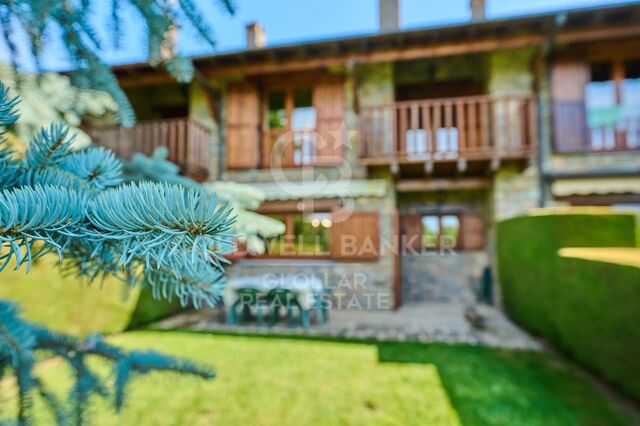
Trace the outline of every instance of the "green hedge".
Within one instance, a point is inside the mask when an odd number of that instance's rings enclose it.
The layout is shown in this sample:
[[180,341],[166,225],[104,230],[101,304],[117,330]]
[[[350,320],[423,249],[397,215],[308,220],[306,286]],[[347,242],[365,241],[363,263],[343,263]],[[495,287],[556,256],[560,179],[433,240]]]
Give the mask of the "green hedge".
[[175,297],[171,302],[164,299],[154,299],[152,295],[152,291],[151,287],[147,286],[141,290],[136,307],[132,314],[128,327],[130,329],[139,328],[168,317],[183,310],[179,301]]
[[498,269],[505,308],[510,317],[525,328],[543,336],[570,355],[640,400],[640,329],[637,324],[640,313],[640,268],[610,263],[560,257],[556,254],[561,247],[632,247],[636,246],[635,227],[635,216],[627,214],[601,213],[576,210],[563,212],[519,217],[499,223],[497,227]]

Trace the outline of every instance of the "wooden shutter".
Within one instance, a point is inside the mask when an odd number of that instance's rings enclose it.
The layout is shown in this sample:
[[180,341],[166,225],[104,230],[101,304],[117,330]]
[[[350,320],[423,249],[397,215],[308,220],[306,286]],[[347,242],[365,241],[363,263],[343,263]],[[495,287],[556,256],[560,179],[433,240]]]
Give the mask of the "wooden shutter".
[[338,164],[342,162],[343,155],[344,135],[344,111],[345,107],[344,98],[344,80],[338,76],[328,76],[320,79],[314,88],[313,101],[317,116],[316,129],[318,138],[317,143],[316,164],[327,165]]
[[380,237],[379,212],[353,212],[347,219],[339,222],[334,221],[331,231],[331,257],[336,259],[347,260],[373,260],[378,259],[380,248]]
[[422,248],[423,227],[422,222],[422,216],[418,214],[403,214],[400,222],[401,236],[401,242],[403,247],[409,250],[421,250]]
[[589,144],[585,98],[585,88],[590,80],[590,68],[587,62],[575,61],[577,62],[563,62],[555,63],[552,68],[552,85],[554,140],[554,144],[556,152],[580,152],[588,150]]
[[465,250],[483,250],[485,247],[485,233],[484,220],[482,215],[478,213],[466,213],[461,215],[461,240],[458,245],[461,248]]
[[259,157],[259,135],[258,131],[259,119],[259,105],[257,89],[254,84],[246,82],[232,84],[228,87],[227,98],[226,123],[226,155],[227,169],[249,169],[258,167]]

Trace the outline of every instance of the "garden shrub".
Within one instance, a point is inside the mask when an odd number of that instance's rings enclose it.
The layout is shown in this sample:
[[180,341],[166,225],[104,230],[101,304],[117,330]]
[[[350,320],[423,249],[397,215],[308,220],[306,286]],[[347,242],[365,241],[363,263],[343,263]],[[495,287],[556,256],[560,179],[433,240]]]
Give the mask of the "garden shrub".
[[498,270],[505,309],[510,317],[524,327],[544,337],[566,353],[640,400],[640,329],[636,326],[640,314],[640,268],[615,263],[560,257],[557,252],[564,247],[634,247],[636,243],[634,215],[600,210],[571,209],[559,211],[542,211],[526,216],[510,219],[497,224]]
[[170,301],[165,299],[154,299],[151,287],[147,286],[141,289],[137,304],[134,309],[128,326],[130,329],[142,327],[170,316],[184,310],[177,298],[175,298]]

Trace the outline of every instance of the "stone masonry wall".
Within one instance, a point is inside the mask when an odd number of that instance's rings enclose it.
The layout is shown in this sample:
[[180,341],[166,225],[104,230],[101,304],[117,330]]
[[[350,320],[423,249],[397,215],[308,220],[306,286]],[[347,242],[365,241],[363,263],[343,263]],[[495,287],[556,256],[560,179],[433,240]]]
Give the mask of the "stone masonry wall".
[[427,302],[446,303],[459,303],[470,304],[475,302],[478,289],[482,279],[483,270],[488,264],[488,255],[486,251],[470,251],[472,252],[442,253],[435,252],[420,254],[406,254],[401,257],[401,291],[403,304]]
[[538,168],[530,167],[523,172],[519,170],[511,169],[502,169],[495,175],[493,189],[494,217],[496,221],[503,220],[520,215],[525,214],[531,209],[539,207],[540,197]]
[[220,174],[219,160],[219,156],[222,155],[219,133],[220,130],[219,125],[214,119],[215,115],[210,106],[203,89],[198,83],[193,81],[189,87],[189,118],[201,125],[210,132],[210,137],[208,145],[208,156],[210,180],[215,179]]

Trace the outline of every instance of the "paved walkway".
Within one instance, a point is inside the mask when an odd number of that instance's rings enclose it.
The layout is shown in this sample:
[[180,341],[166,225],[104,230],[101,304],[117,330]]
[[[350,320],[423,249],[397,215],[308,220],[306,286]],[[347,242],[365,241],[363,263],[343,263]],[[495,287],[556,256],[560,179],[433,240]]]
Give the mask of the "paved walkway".
[[[451,304],[421,304],[404,306],[396,311],[335,310],[331,312],[329,325],[313,325],[307,330],[279,325],[270,328],[251,325],[229,326],[224,323],[224,313],[214,309],[207,309],[192,313],[181,314],[155,324],[154,328],[164,329],[185,328],[202,331],[220,331],[237,333],[266,334],[305,335],[362,339],[430,342],[461,343],[516,349],[541,350],[540,344],[506,318],[499,310],[485,306],[476,306],[471,316],[466,306]],[[471,321],[475,323],[482,322],[482,326],[472,326]]]

